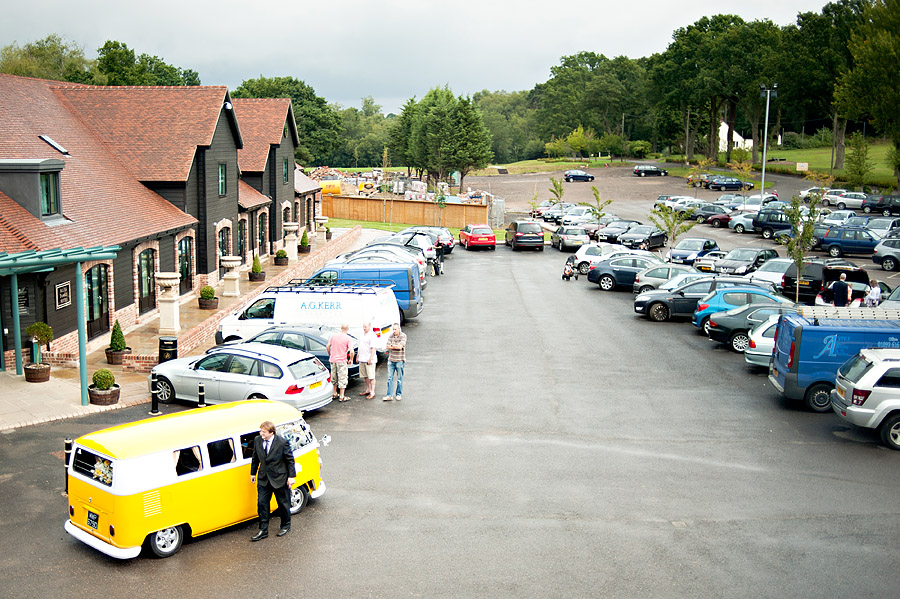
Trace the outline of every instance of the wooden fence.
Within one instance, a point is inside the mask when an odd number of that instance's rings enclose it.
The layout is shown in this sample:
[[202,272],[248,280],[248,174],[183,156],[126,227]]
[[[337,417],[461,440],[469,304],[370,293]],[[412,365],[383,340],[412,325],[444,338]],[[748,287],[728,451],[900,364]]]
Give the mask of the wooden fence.
[[332,218],[379,222],[387,222],[457,228],[461,228],[468,224],[488,223],[488,205],[447,203],[443,209],[434,202],[415,200],[374,198],[334,195],[322,196],[322,214]]

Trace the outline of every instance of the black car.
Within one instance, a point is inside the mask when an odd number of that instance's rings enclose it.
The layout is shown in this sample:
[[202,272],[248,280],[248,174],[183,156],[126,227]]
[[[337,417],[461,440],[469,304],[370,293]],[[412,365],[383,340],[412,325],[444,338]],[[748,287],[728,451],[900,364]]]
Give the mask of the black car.
[[707,204],[697,207],[690,216],[699,223],[705,223],[709,217],[717,215],[725,215],[730,213],[730,210],[722,206],[714,204]]
[[633,171],[634,175],[643,177],[646,176],[666,176],[669,174],[666,170],[654,165],[636,165]]
[[633,248],[650,249],[667,245],[668,241],[668,236],[665,232],[652,225],[640,225],[632,228],[618,237],[618,242],[626,247]]
[[715,263],[716,273],[742,275],[754,271],[762,264],[769,259],[779,257],[775,249],[744,247],[742,248],[736,248],[730,251],[721,259]]
[[732,177],[719,177],[710,180],[707,186],[709,190],[717,190],[721,191],[728,190],[741,190],[746,189],[748,190],[753,188],[753,184],[741,181],[742,180]]
[[[839,279],[841,274],[846,274],[848,283],[857,282],[868,284],[870,277],[864,269],[849,261],[843,259],[808,258],[804,262],[802,275],[800,279],[799,302],[808,305],[815,305],[815,298],[831,286],[829,285]],[[783,276],[783,296],[793,300],[797,297],[797,270],[795,265],[790,265]]]
[[786,213],[782,210],[777,210],[763,209],[754,215],[752,221],[754,230],[760,234],[765,239],[774,239],[778,233],[783,232],[791,233],[792,228],[792,224]]
[[617,220],[609,223],[603,228],[598,230],[596,236],[596,240],[612,243],[618,242],[619,236],[627,232],[633,228],[642,224],[638,221],[630,220]]
[[564,178],[566,182],[577,181],[594,181],[594,176],[589,174],[582,170],[569,170],[564,172]]
[[544,248],[544,230],[538,222],[529,220],[523,220],[521,221],[513,221],[508,227],[505,232],[505,244],[515,250],[528,247],[532,248],[536,248],[541,252]]
[[779,305],[751,303],[711,315],[708,323],[707,332],[710,339],[728,345],[734,352],[743,353],[749,346],[749,331],[766,320],[773,314],[782,314],[786,312],[796,312],[796,307],[791,304],[787,305]]
[[751,282],[742,277],[709,276],[688,283],[674,290],[656,290],[638,294],[634,300],[634,312],[644,315],[657,322],[666,321],[673,317],[692,317],[700,299],[716,289],[727,287],[759,287],[774,292],[774,287],[765,281]]

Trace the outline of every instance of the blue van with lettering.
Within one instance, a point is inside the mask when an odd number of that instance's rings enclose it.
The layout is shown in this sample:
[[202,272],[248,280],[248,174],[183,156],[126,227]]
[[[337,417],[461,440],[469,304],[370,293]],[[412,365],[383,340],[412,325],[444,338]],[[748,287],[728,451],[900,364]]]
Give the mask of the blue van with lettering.
[[302,284],[307,285],[348,285],[371,284],[390,286],[395,294],[403,320],[415,318],[420,314],[424,306],[424,300],[420,282],[418,267],[415,263],[373,262],[357,263],[337,263],[324,266],[317,271]]
[[837,368],[864,348],[900,348],[900,320],[890,320],[886,312],[878,309],[851,309],[831,308],[824,310],[801,310],[801,314],[791,313],[782,316],[776,329],[775,346],[770,364],[769,381],[786,397],[793,400],[803,400],[807,407],[816,412],[831,412],[830,392],[835,386]]

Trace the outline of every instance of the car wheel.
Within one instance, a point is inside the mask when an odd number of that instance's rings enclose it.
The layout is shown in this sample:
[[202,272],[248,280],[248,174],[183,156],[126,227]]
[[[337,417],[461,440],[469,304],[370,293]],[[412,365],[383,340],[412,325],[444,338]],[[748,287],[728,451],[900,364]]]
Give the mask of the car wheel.
[[880,435],[883,443],[892,450],[900,450],[900,414],[894,414],[883,421],[879,428]]
[[148,544],[154,555],[161,558],[165,558],[175,554],[180,548],[182,544],[184,535],[181,526],[174,526],[151,533],[147,538]]
[[291,515],[298,515],[307,504],[309,499],[309,493],[306,484],[302,484],[297,487],[290,490],[290,511]]
[[746,332],[742,331],[738,331],[733,334],[730,340],[730,345],[732,350],[738,353],[743,353],[749,346],[749,338]]
[[775,240],[779,243],[783,245],[787,245],[791,238],[790,236],[786,234],[782,234]]
[[847,209],[846,208],[846,204],[842,202],[841,202],[837,204],[838,209],[843,210]]
[[717,219],[711,223],[714,228],[720,228],[722,225],[721,221]]
[[835,257],[839,257],[842,255],[842,251],[840,247],[836,245],[833,245],[828,248],[828,252],[830,256]]
[[643,286],[639,288],[639,293],[645,293],[651,291],[655,289],[653,286],[647,285]]
[[565,182],[571,182],[571,179],[569,178],[565,178]]
[[818,383],[810,387],[806,392],[804,399],[805,405],[812,411],[820,413],[831,411],[831,399],[830,394],[833,387],[825,383]]
[[869,206],[864,206],[863,208],[863,212],[866,214],[868,214],[872,212],[872,208]]
[[490,250],[493,251],[497,248],[495,247],[497,246],[493,245],[491,247],[490,245]]
[[885,257],[882,262],[882,269],[888,271],[892,271],[896,269],[896,263],[893,257]]
[[172,402],[175,398],[175,392],[172,383],[167,378],[160,376],[157,380],[157,397],[159,403],[167,404]]
[[584,275],[588,274],[590,270],[590,266],[589,262],[581,262],[578,266],[578,270],[580,274]]
[[827,206],[826,207],[830,205],[830,201],[827,199],[823,198],[822,201],[823,206]]
[[468,251],[470,249],[467,241],[463,242],[463,247]]
[[884,209],[883,211],[883,215],[888,217],[892,216],[892,213],[890,209]]
[[696,188],[700,188],[702,184],[700,181],[696,181],[698,182],[694,182],[693,185]]
[[762,237],[767,240],[773,239],[772,238],[775,232],[771,229],[767,228],[762,230]]
[[646,176],[646,173],[642,171],[640,173],[641,178],[642,177]]
[[249,401],[250,400],[263,400],[267,399],[267,397],[263,395],[258,393],[255,393],[248,396]]
[[613,277],[607,274],[605,274],[600,277],[599,284],[600,288],[606,291],[612,291],[615,287],[615,281]]
[[696,218],[696,222],[700,224],[702,224],[706,221],[706,217],[702,215],[698,215]]
[[655,303],[650,306],[648,313],[651,319],[656,322],[663,322],[669,320],[669,309],[665,304],[661,303]]
[[710,328],[709,321],[709,317],[705,317],[701,322],[701,324],[700,328],[702,332],[702,333],[708,337]]
[[745,228],[742,224],[737,224],[734,228],[735,233],[743,234],[745,230]]

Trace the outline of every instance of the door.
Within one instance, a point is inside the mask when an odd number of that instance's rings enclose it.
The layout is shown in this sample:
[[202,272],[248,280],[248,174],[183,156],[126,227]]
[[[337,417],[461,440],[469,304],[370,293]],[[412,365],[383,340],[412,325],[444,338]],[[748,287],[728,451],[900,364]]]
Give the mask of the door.
[[193,290],[192,269],[192,240],[189,236],[179,240],[177,251],[178,266],[180,277],[179,293],[183,295]]
[[245,257],[246,237],[247,233],[246,228],[247,224],[247,220],[240,220],[238,225],[237,246],[237,253],[241,258],[241,264],[245,263],[246,259]]
[[155,308],[155,278],[154,271],[155,264],[154,257],[156,252],[152,249],[147,249],[139,254],[139,273],[138,277],[139,295],[139,312],[144,313]]
[[224,227],[218,232],[217,243],[217,253],[219,260],[219,276],[220,278],[224,276],[225,270],[221,262],[221,257],[229,255],[229,241],[231,232],[229,227]]
[[108,274],[106,265],[96,265],[85,273],[85,287],[87,291],[87,304],[86,325],[88,338],[91,339],[109,331],[108,285],[107,280]]

